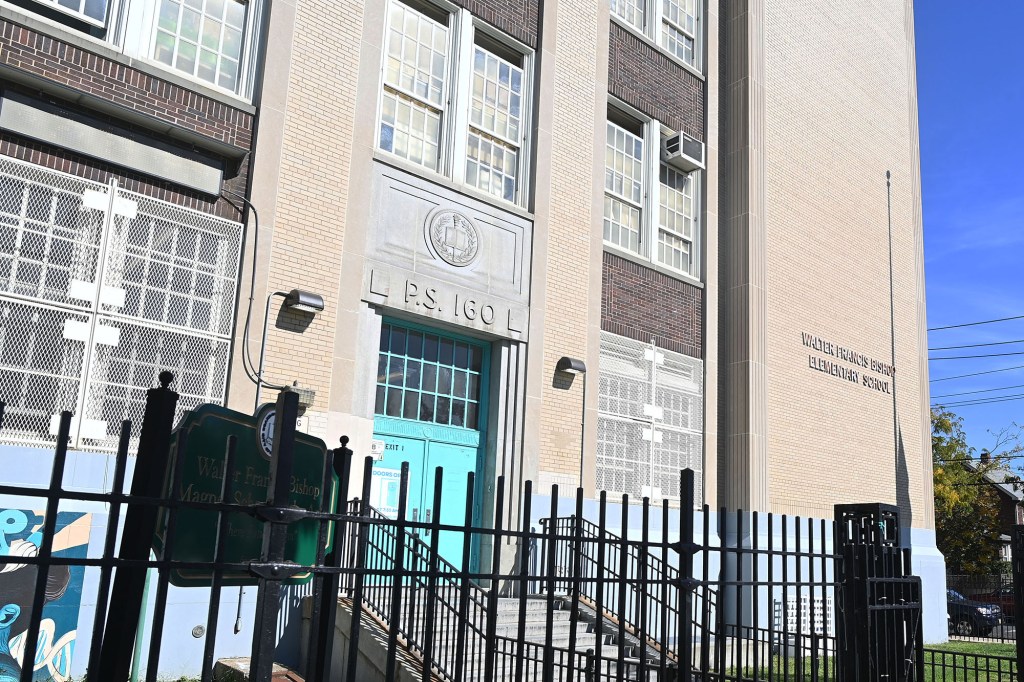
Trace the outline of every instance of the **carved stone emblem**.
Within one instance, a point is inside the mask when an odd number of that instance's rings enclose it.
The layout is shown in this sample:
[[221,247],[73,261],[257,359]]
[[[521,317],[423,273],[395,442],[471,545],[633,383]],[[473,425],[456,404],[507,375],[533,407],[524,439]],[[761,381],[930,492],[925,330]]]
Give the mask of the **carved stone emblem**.
[[468,217],[454,210],[443,209],[433,213],[428,219],[426,226],[426,238],[438,257],[453,266],[462,267],[470,265],[478,256],[480,244],[480,234],[477,228]]

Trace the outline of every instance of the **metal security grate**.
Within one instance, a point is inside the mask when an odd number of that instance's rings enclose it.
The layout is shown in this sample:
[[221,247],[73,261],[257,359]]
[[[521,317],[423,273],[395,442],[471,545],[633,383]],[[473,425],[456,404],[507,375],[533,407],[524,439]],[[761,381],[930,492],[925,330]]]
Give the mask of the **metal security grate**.
[[[703,385],[703,368],[701,360],[602,331],[597,464],[597,488],[653,499],[679,499],[678,472],[682,467],[702,471]],[[703,499],[698,477],[697,500]]]
[[239,224],[123,190],[114,182],[104,185],[7,158],[0,158],[0,398],[8,402],[4,442],[52,443],[56,436],[56,417],[62,409],[73,411],[72,446],[85,449],[114,450],[120,421],[128,419],[140,424],[146,389],[155,385],[158,372],[170,368],[177,377],[181,412],[204,402],[222,402],[224,397],[242,229]]
[[0,293],[59,304],[63,306],[85,310],[91,308],[91,294],[79,284],[95,281],[104,222],[103,207],[95,208],[84,202],[88,198],[94,207],[96,196],[106,191],[103,186],[67,175],[55,173],[8,159],[0,159]]
[[89,316],[41,304],[27,304],[0,296],[0,390],[6,403],[3,441],[24,443],[51,442],[57,433],[51,429],[53,417],[62,411],[75,408],[79,399],[84,363],[84,344],[69,337],[73,331],[88,328]]

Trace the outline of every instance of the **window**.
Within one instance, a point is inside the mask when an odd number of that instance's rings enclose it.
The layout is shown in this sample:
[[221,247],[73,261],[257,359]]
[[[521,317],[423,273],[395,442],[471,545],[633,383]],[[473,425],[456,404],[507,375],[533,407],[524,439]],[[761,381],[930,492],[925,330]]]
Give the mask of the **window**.
[[388,12],[379,124],[379,149],[507,202],[524,204],[525,137],[529,55],[526,49],[505,36],[497,37],[474,22],[469,12],[442,13],[392,0]]
[[251,96],[263,0],[123,0],[116,2],[109,0],[34,0],[104,30],[105,38],[114,47],[127,55],[156,63],[195,80],[246,97]]
[[441,121],[445,113],[448,37],[447,27],[398,3],[393,3],[389,14],[380,128],[380,147],[412,162],[438,171],[441,140]]
[[129,0],[127,13],[124,51],[128,54],[151,60],[201,82],[244,96],[251,95],[262,2],[253,0]]
[[700,360],[607,332],[601,332],[597,468],[597,489],[627,494],[632,497],[679,498],[679,470],[689,467],[698,472],[697,481],[700,486],[702,463],[703,395],[703,366]]
[[108,0],[35,0],[41,4],[49,6],[60,12],[67,14],[93,25],[103,26],[106,19]]
[[486,350],[483,346],[430,333],[386,323],[382,325],[374,414],[473,429],[479,429],[481,389]]
[[160,0],[152,56],[156,60],[203,81],[234,91],[237,87],[245,17],[245,5],[237,0]]
[[661,126],[655,121],[640,122],[623,116],[616,110],[610,109],[606,132],[606,159],[603,236],[606,243],[667,268],[695,278],[700,278],[697,254],[699,205],[697,187],[700,175],[696,172],[687,173],[660,162]]
[[611,11],[612,15],[659,44],[665,50],[685,63],[695,68],[700,68],[700,42],[698,6],[697,0],[611,0]]

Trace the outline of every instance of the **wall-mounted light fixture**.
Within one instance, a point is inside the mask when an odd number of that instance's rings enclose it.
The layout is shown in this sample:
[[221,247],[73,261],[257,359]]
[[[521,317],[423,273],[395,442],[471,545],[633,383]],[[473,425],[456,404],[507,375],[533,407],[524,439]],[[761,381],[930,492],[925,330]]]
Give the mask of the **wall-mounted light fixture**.
[[581,360],[565,356],[560,358],[556,365],[556,371],[563,372],[570,374],[586,374],[586,368],[585,363]]
[[285,299],[283,305],[288,308],[300,311],[314,313],[322,312],[325,306],[323,297],[317,294],[297,289],[293,289],[285,295]]
[[256,374],[256,392],[254,409],[259,406],[261,388],[264,384],[263,377],[264,366],[271,302],[274,297],[283,297],[283,307],[298,311],[315,314],[323,311],[325,306],[323,297],[318,294],[293,288],[290,292],[275,291],[268,295],[266,303],[258,368]]
[[581,437],[580,454],[579,487],[582,487],[583,481],[583,465],[585,450],[585,429],[587,384],[586,379],[586,365],[582,360],[566,356],[562,356],[558,361],[555,368],[557,372],[573,375],[582,375],[582,398],[583,404],[581,412]]

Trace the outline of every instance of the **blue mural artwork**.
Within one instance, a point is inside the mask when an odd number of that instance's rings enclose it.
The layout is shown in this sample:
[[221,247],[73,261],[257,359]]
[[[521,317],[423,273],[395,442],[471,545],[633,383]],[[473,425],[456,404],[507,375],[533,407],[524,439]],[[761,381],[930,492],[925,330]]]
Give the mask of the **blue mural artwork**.
[[[70,672],[82,595],[84,567],[51,566],[47,576],[43,611],[32,678],[33,682],[66,682],[71,679]],[[30,621],[37,568],[29,564],[0,563],[0,682],[18,682],[24,664],[25,635]],[[44,519],[44,512],[15,509],[0,509],[0,556],[27,557],[37,556],[41,544]],[[58,512],[53,543],[53,557],[86,558],[91,522],[90,514],[79,512]]]

